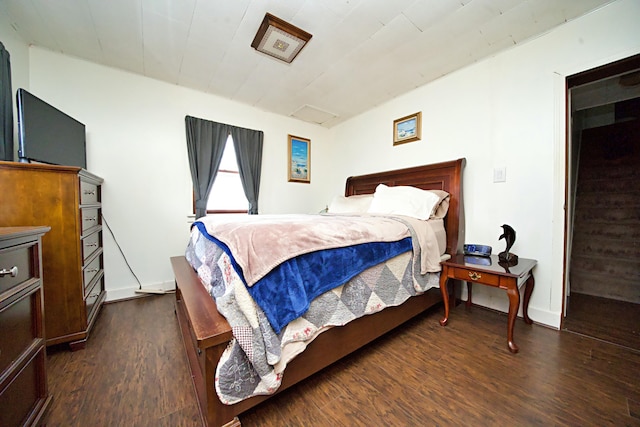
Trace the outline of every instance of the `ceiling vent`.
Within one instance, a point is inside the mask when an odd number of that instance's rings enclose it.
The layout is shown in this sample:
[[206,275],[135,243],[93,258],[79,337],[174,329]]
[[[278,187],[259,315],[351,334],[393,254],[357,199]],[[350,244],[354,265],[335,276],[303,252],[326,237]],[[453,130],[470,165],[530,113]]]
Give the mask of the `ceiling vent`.
[[330,120],[338,117],[338,115],[307,105],[305,105],[290,115],[293,117],[305,121],[322,125],[323,124]]

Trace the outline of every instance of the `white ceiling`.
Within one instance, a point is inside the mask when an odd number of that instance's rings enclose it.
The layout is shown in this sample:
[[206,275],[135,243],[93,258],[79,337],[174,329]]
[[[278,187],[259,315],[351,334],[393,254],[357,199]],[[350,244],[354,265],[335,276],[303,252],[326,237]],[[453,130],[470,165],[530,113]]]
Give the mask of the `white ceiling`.
[[[0,0],[0,9],[24,42],[86,60],[217,95],[282,115],[291,116],[330,127],[446,74],[529,39],[612,1],[606,0],[141,0]],[[288,64],[256,51],[250,45],[266,11],[314,35],[312,39],[292,63]]]

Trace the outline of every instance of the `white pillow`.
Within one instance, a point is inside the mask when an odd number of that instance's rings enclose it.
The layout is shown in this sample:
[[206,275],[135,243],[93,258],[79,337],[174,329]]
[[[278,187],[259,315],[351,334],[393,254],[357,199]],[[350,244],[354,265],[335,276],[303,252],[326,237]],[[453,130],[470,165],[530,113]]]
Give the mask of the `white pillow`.
[[366,213],[373,199],[373,195],[369,194],[367,195],[356,195],[347,197],[343,196],[335,196],[331,201],[328,207],[328,212],[337,214],[360,213]]
[[370,213],[400,215],[411,216],[423,220],[429,219],[436,205],[440,201],[440,197],[436,194],[432,192],[414,187],[406,186],[398,186],[390,187],[380,183],[376,188],[373,199],[368,211]]

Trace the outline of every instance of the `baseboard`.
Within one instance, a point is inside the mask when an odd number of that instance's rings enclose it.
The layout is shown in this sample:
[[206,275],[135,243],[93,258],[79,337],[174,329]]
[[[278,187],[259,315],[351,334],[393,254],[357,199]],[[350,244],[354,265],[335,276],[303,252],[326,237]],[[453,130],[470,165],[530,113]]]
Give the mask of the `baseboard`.
[[175,291],[175,282],[173,281],[156,284],[144,285],[141,293],[139,287],[124,288],[122,289],[107,290],[107,296],[105,302],[111,302],[147,296],[167,293]]
[[530,306],[529,305],[528,313],[530,318],[536,323],[551,327],[555,329],[560,329],[561,323],[561,313],[554,313],[547,310],[543,310]]

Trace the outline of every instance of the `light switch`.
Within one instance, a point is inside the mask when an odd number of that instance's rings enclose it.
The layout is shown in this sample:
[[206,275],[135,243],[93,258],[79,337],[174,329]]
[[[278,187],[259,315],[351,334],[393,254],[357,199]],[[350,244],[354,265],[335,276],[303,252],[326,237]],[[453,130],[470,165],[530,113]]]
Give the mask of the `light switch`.
[[502,167],[498,168],[494,168],[494,180],[493,178],[494,183],[502,182],[506,182],[506,167]]

